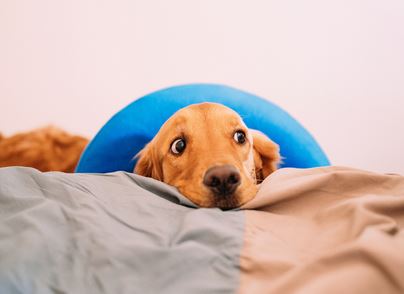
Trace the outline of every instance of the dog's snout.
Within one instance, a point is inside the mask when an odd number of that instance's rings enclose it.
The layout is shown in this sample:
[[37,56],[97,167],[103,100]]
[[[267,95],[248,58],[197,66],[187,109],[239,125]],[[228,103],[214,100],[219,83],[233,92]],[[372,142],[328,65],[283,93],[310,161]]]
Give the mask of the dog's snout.
[[206,186],[218,196],[223,196],[228,195],[233,193],[240,184],[241,180],[240,178],[240,174],[236,168],[230,165],[224,165],[222,166],[216,166],[209,169],[205,174],[203,181],[204,185]]

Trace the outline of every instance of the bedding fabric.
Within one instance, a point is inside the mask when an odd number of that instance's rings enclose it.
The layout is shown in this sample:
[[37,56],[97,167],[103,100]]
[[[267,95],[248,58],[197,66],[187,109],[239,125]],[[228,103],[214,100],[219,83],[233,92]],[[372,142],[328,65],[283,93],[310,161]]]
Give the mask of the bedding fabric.
[[404,293],[404,177],[397,175],[383,175],[342,167],[323,167],[310,169],[279,169],[264,181],[256,197],[239,210],[229,211],[197,208],[174,188],[152,179],[124,172],[104,174],[69,174],[54,172],[42,173],[30,168],[0,168],[0,293]]

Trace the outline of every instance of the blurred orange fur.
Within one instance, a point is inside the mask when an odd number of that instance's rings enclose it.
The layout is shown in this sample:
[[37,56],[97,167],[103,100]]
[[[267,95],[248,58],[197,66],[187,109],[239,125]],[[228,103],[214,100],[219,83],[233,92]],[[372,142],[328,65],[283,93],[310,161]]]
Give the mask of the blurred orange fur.
[[13,166],[23,166],[32,167],[44,172],[49,171],[73,172],[77,164],[81,154],[89,140],[80,136],[72,135],[56,127],[49,126],[28,132],[20,133],[9,137],[5,137],[0,134],[0,167]]

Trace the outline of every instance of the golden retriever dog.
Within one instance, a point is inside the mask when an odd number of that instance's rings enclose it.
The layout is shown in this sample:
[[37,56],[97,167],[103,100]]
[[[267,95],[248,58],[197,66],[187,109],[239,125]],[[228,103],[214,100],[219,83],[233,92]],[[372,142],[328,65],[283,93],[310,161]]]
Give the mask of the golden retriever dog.
[[55,127],[50,126],[19,134],[8,137],[4,137],[0,135],[0,167],[13,166],[21,166],[32,167],[44,172],[49,171],[73,172],[77,164],[81,154],[89,140],[80,136],[71,135],[64,131]]
[[259,183],[276,169],[280,159],[279,146],[260,132],[249,130],[236,112],[231,109],[220,104],[212,103],[203,103],[191,105],[179,110],[165,122],[155,137],[137,154],[138,161],[134,169],[137,174],[159,180],[176,187],[182,194],[201,207],[218,207],[224,209],[229,209],[238,207],[255,197]]

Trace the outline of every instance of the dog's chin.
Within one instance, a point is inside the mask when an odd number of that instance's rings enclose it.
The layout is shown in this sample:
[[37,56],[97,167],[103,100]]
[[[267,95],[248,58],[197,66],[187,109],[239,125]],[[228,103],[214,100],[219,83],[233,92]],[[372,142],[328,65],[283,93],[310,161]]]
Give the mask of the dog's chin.
[[237,189],[234,193],[222,195],[217,195],[205,187],[201,187],[197,190],[193,190],[183,189],[182,187],[178,187],[178,190],[187,198],[192,202],[199,207],[204,208],[219,208],[225,210],[235,209],[243,205],[254,198],[257,192],[257,186],[252,185],[242,188],[244,189]]
[[237,208],[241,206],[251,198],[249,198],[243,201],[241,197],[240,196],[236,194],[222,195],[215,195],[210,193],[207,195],[202,199],[192,199],[192,197],[186,197],[189,199],[194,203],[200,207],[203,208],[219,208],[223,210],[228,210]]
[[228,195],[224,196],[215,196],[214,198],[212,207],[217,207],[223,210],[227,210],[234,209],[242,205],[242,204],[237,196],[233,195]]

